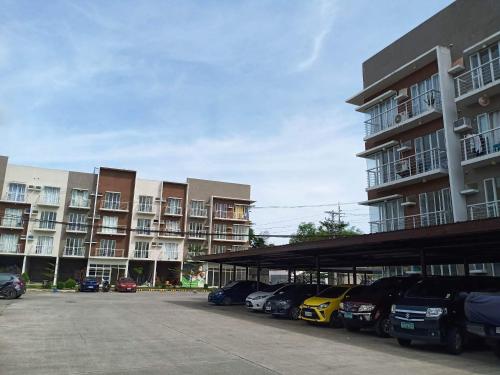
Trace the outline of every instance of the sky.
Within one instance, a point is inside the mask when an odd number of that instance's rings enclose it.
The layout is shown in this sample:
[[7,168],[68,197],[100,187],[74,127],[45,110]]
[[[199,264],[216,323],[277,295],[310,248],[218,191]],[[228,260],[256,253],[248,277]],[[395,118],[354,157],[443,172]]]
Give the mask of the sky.
[[[0,0],[0,154],[9,156],[11,163],[90,172],[98,165],[137,170],[140,178],[183,181],[190,177],[251,184],[255,207],[250,214],[257,233],[292,234],[300,222],[317,222],[327,216],[324,211],[341,208],[345,220],[365,232],[369,231],[368,209],[355,203],[366,199],[366,162],[354,155],[363,149],[363,117],[344,101],[362,89],[361,63],[452,2],[448,0],[307,0],[91,1],[46,1]],[[271,207],[305,206],[323,205],[309,208],[272,208]],[[286,240],[272,239],[277,244]]]

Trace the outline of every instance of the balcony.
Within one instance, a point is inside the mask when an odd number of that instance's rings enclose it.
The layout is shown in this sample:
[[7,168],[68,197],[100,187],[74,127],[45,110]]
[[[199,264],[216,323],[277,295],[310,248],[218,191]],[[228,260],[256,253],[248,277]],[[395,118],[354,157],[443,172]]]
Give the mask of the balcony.
[[54,207],[58,207],[60,205],[59,201],[59,197],[50,196],[46,195],[48,196],[42,194],[39,199],[37,203],[38,206]]
[[136,228],[135,235],[136,237],[151,238],[155,237],[156,233],[157,232],[152,232],[150,227],[138,227],[140,228]]
[[193,231],[189,231],[188,234],[188,238],[192,240],[199,240],[203,241],[206,240],[206,231],[202,230],[197,230]]
[[248,234],[233,234],[229,232],[230,233],[216,233],[213,239],[214,241],[227,242],[247,242],[248,238]]
[[9,217],[11,218],[5,218],[1,221],[0,226],[1,229],[20,230],[24,228],[23,222],[20,218],[18,219],[14,217]]
[[468,135],[461,141],[462,155],[462,165],[467,165],[475,163],[488,164],[495,160],[500,161],[500,127],[494,129],[477,134]]
[[500,217],[500,199],[499,201],[485,202],[484,203],[468,205],[467,207],[468,217],[469,220],[476,220],[492,218],[496,218]]
[[404,158],[367,170],[368,190],[407,185],[424,178],[427,180],[447,175],[447,158],[445,150],[437,149],[432,149]]
[[0,253],[5,254],[23,254],[20,244],[10,244],[0,242]]
[[53,255],[53,246],[43,245],[36,245],[34,254],[38,255],[51,256]]
[[109,201],[103,200],[101,203],[100,210],[104,211],[119,212],[128,212],[129,210],[129,204],[128,202],[120,203],[122,202],[113,201]]
[[69,203],[69,208],[76,209],[89,210],[90,208],[90,200],[86,199],[82,199],[78,200],[74,199],[76,200],[71,200],[70,205]]
[[373,140],[394,135],[413,128],[438,118],[442,116],[441,96],[439,91],[435,90],[430,90],[416,97],[404,101],[386,111],[375,116],[365,122],[365,140],[369,139]]
[[91,252],[90,256],[95,257],[104,257],[119,258],[123,258],[125,253],[124,249],[101,248],[100,248],[95,248],[91,250]]
[[208,214],[208,213],[207,209],[195,209],[191,208],[190,213],[190,217],[199,218],[207,218]]
[[68,224],[66,227],[66,232],[69,233],[87,233],[87,232],[89,225],[88,225],[85,223],[68,223]]
[[455,78],[455,102],[469,105],[477,102],[480,96],[485,95],[491,96],[500,93],[500,58],[497,57],[489,62],[485,63],[462,74]]
[[138,259],[150,259],[152,252],[149,250],[134,250],[133,257],[133,258]]
[[65,246],[64,248],[63,255],[69,257],[83,257],[85,253],[85,247]]
[[139,204],[137,211],[138,214],[149,215],[155,215],[155,213],[153,210],[153,205],[151,204]]
[[97,234],[101,235],[116,236],[126,236],[127,234],[127,228],[124,226],[110,227],[102,227],[102,226],[98,228],[97,233]]
[[45,232],[52,233],[56,231],[56,223],[52,221],[39,221],[33,228],[33,230],[39,232]]
[[3,201],[11,203],[26,203],[26,194],[24,193],[7,193],[2,197],[2,201]]
[[214,245],[212,249],[212,254],[218,254],[230,252],[234,252],[245,251],[251,248],[247,245]]
[[249,221],[249,215],[248,211],[242,212],[228,211],[224,211],[217,210],[214,214],[214,218],[219,220],[238,221]]
[[169,216],[182,216],[182,207],[178,206],[167,206],[164,211],[164,215]]
[[399,230],[420,228],[441,225],[451,223],[453,222],[452,212],[442,210],[428,213],[408,216],[369,222],[371,233],[387,232]]
[[164,238],[171,238],[182,239],[185,237],[180,229],[173,229],[165,228],[165,229],[159,232],[159,237]]

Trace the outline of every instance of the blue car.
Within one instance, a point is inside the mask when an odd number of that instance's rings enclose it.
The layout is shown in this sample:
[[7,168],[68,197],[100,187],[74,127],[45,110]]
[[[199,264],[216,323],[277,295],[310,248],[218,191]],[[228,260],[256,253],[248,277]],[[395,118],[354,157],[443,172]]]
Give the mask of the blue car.
[[245,304],[245,300],[248,295],[257,291],[257,289],[262,290],[269,285],[262,283],[257,283],[257,281],[233,281],[224,286],[223,288],[215,290],[209,293],[208,298],[208,302],[218,305]]
[[79,291],[82,292],[87,291],[98,292],[99,290],[99,283],[96,278],[92,277],[87,277],[83,279],[79,285]]

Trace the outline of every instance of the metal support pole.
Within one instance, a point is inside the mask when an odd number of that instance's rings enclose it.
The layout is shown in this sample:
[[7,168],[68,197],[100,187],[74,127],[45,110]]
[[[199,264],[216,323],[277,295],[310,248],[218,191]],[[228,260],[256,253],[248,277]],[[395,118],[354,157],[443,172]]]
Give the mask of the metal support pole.
[[245,275],[247,282],[249,279],[249,268],[247,265],[245,268]]
[[311,284],[313,284],[313,273],[314,272],[310,271],[309,278],[309,284],[313,285]]
[[288,283],[291,283],[292,273],[291,269],[288,269]]
[[293,283],[296,283],[296,269],[294,269],[293,272]]
[[316,268],[316,291],[318,295],[320,291],[321,276],[320,269],[320,258],[318,254],[315,258]]
[[423,277],[427,277],[427,267],[425,254],[425,250],[422,249],[420,252],[420,259],[421,273]]
[[357,269],[355,265],[353,268],[353,285],[357,285]]
[[348,281],[347,284],[350,285],[351,283],[350,272],[347,272],[347,277]]
[[221,262],[219,265],[219,288],[223,287],[222,286],[222,279],[223,265]]
[[236,281],[236,265],[233,265],[233,281]]
[[260,287],[260,272],[261,274],[260,260],[257,260],[257,291],[259,291]]
[[470,268],[469,263],[467,259],[468,258],[464,258],[464,273],[466,277],[470,276]]

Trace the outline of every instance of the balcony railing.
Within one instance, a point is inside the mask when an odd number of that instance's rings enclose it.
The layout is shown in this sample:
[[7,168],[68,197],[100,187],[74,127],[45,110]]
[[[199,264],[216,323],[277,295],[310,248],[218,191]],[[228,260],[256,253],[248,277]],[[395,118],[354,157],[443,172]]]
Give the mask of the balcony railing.
[[469,220],[475,220],[500,217],[500,200],[498,201],[486,202],[477,204],[469,205],[467,206],[468,216]]
[[436,90],[430,90],[422,94],[398,104],[391,108],[373,117],[365,122],[365,136],[369,137],[374,134],[381,132],[385,130],[403,125],[413,118],[434,110],[441,111],[441,101],[440,92]]
[[66,230],[67,232],[86,233],[89,226],[87,223],[71,222],[67,224]]
[[397,181],[406,178],[418,175],[439,169],[447,169],[447,160],[446,151],[441,149],[432,149],[427,151],[421,152],[408,157],[404,158],[367,170],[368,188],[372,188],[380,185]]
[[188,237],[191,239],[201,239],[205,240],[206,238],[206,231],[204,230],[193,230],[188,232]]
[[207,217],[207,209],[196,208],[196,209],[191,208],[190,211],[190,216],[193,217],[203,217],[201,218]]
[[19,244],[4,243],[0,242],[0,253],[11,254],[21,254],[22,252],[21,245]]
[[124,212],[128,212],[128,208],[129,206],[128,202],[124,202],[112,201],[103,200],[101,203],[101,210],[116,211]]
[[249,213],[247,212],[242,212],[226,211],[216,210],[213,216],[217,219],[238,220],[244,221],[248,221],[249,219]]
[[151,227],[139,227],[137,228],[136,229],[136,235],[141,236],[154,236],[154,234],[156,233],[152,232]]
[[12,202],[25,203],[26,201],[26,194],[24,193],[7,193],[3,196],[2,200]]
[[37,203],[38,205],[53,206],[59,206],[59,196],[46,195],[42,194],[40,197],[39,201]]
[[85,251],[85,247],[66,246],[65,245],[63,255],[66,256],[84,256]]
[[165,229],[159,232],[159,236],[162,237],[183,237],[183,235],[182,231],[178,228],[165,228]]
[[98,228],[97,233],[97,234],[104,235],[120,235],[122,236],[127,234],[127,228],[124,226],[110,227],[112,226],[102,226]]
[[138,213],[148,214],[152,214],[154,213],[153,209],[153,205],[151,204],[139,204],[138,209]]
[[40,255],[52,255],[53,250],[53,246],[43,245],[36,245],[35,248],[35,254]]
[[148,259],[150,255],[150,250],[134,250],[134,258],[144,259]]
[[459,97],[474,91],[479,90],[491,84],[500,82],[500,59],[498,56],[497,58],[470,70],[462,74],[455,78],[455,96]]
[[1,221],[0,228],[17,229],[23,229],[23,222],[21,218],[10,217],[6,217]]
[[88,199],[72,199],[69,206],[70,208],[85,209],[89,209],[90,207],[90,200]]
[[246,242],[248,239],[248,234],[239,234],[228,232],[224,233],[218,232],[216,232],[214,236],[214,240],[223,241],[225,241]]
[[468,160],[487,155],[500,152],[500,127],[480,133],[467,136],[463,139],[461,143],[462,153],[462,160]]
[[171,215],[178,216],[182,215],[182,207],[180,206],[167,206],[165,209],[164,214],[167,215]]
[[54,221],[46,220],[48,221],[42,220],[44,221],[40,221],[35,225],[34,230],[40,231],[44,231],[53,232],[56,230],[56,222]]
[[398,218],[388,219],[370,222],[371,233],[386,232],[407,229],[413,229],[432,226],[447,224],[453,221],[451,212],[443,210],[432,212],[402,217]]
[[91,256],[106,257],[124,257],[125,250],[123,249],[100,248],[93,248],[91,252]]

